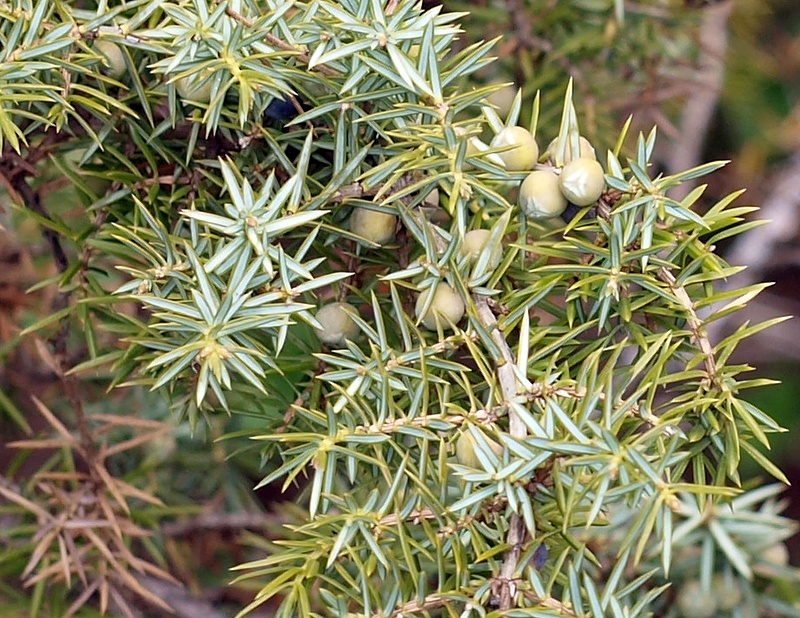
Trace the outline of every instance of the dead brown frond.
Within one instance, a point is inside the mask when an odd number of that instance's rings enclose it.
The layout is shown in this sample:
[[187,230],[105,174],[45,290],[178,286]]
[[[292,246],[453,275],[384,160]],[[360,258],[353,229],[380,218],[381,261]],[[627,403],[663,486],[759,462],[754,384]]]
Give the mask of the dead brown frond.
[[[152,532],[131,521],[131,502],[161,506],[162,502],[157,497],[114,476],[107,467],[108,458],[143,445],[168,433],[171,426],[154,421],[104,414],[82,417],[84,425],[76,435],[40,401],[34,398],[35,406],[57,437],[21,440],[8,444],[14,448],[34,450],[65,449],[75,458],[77,471],[42,471],[35,474],[24,490],[0,485],[0,495],[36,518],[36,531],[30,540],[35,544],[21,576],[25,585],[29,587],[43,582],[72,589],[76,579],[82,589],[65,614],[65,618],[71,616],[91,599],[96,598],[101,612],[106,612],[110,602],[125,615],[135,615],[126,598],[131,593],[153,606],[172,613],[170,606],[140,583],[136,576],[150,576],[178,585],[178,581],[166,571],[134,554],[135,541],[151,536]],[[122,429],[134,430],[134,436],[108,447],[104,439],[111,431]]]

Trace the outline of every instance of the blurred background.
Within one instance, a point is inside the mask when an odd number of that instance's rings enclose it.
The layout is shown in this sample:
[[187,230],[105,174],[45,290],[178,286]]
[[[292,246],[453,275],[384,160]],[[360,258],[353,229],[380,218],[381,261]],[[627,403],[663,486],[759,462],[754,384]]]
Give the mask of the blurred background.
[[[582,131],[601,153],[612,146],[625,119],[633,114],[633,134],[659,126],[658,161],[666,174],[707,161],[725,159],[733,163],[708,178],[704,203],[711,204],[732,192],[748,188],[736,203],[762,206],[756,217],[771,221],[717,248],[731,263],[748,267],[728,283],[731,289],[761,282],[775,282],[743,311],[709,327],[713,344],[747,320],[760,322],[778,316],[800,316],[800,2],[796,0],[455,0],[443,2],[447,11],[471,11],[463,20],[463,44],[496,37],[499,62],[466,88],[505,83],[490,99],[503,116],[517,89],[522,86],[526,111],[537,89],[542,91],[541,119],[537,138],[542,150],[557,131],[566,80],[573,78]],[[21,335],[26,326],[61,309],[49,239],[40,229],[41,217],[23,216],[11,206],[15,196],[0,193],[0,221],[6,229],[0,236],[0,472],[19,479],[43,464],[34,457],[26,459],[3,446],[9,439],[44,428],[30,403],[30,394],[57,408],[60,394],[42,338]],[[275,506],[291,498],[270,487],[251,492],[261,476],[259,454],[244,440],[214,444],[210,451],[204,441],[233,432],[253,430],[246,416],[221,417],[217,427],[200,426],[193,440],[187,429],[146,447],[146,466],[138,462],[128,468],[148,477],[153,487],[172,487],[169,499],[174,514],[247,513],[268,504],[276,526],[291,516],[291,505]],[[800,521],[800,451],[795,447],[800,423],[800,321],[793,318],[750,338],[735,361],[753,366],[753,376],[780,380],[780,386],[750,392],[750,399],[790,431],[772,437],[774,458],[791,480],[789,515]],[[105,162],[92,159],[78,169],[74,154],[56,154],[39,187],[49,217],[65,230],[78,230],[94,217],[90,205],[99,201],[111,186]],[[236,589],[218,586],[227,579],[226,566],[243,561],[226,528],[212,525],[165,529],[168,558],[191,587],[235,596]],[[109,374],[96,373],[84,380],[87,411],[122,405],[136,415],[167,421],[171,413],[164,399],[138,390],[107,391]],[[70,344],[77,363],[87,357],[84,332]],[[112,335],[97,330],[94,343],[98,349],[114,344]],[[800,563],[800,538],[790,542],[794,565]],[[82,182],[77,185],[61,172],[76,169]],[[746,480],[761,472],[751,464],[742,473]],[[120,281],[110,268],[109,287]],[[79,240],[68,249],[80,255]]]
[[[716,326],[712,332],[719,338],[745,320],[760,321],[779,316],[796,316],[755,336],[739,352],[738,361],[752,365],[756,375],[780,380],[780,386],[750,392],[751,401],[774,417],[788,432],[771,438],[776,460],[791,481],[789,515],[800,520],[800,452],[796,449],[800,424],[800,304],[800,3],[795,0],[735,0],[730,7],[720,95],[709,122],[704,125],[683,127],[678,140],[687,132],[698,131],[704,135],[701,160],[729,159],[731,165],[709,178],[709,195],[721,196],[741,188],[748,189],[738,202],[759,205],[762,210],[755,215],[770,222],[766,225],[752,230],[721,250],[731,264],[746,265],[747,270],[730,282],[730,286],[741,286],[760,281],[775,282],[734,318],[735,322]],[[789,542],[794,564],[800,562],[800,540],[797,536]],[[744,472],[746,477],[757,473],[753,466]]]

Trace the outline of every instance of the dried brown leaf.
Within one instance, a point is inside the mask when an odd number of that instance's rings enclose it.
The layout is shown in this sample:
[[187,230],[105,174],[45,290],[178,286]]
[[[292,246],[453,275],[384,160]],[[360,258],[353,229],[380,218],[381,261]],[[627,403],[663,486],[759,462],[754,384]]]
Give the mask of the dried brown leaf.
[[123,495],[135,498],[156,506],[165,506],[163,502],[158,498],[131,485],[120,479],[116,479],[118,489]]
[[[118,609],[124,614],[125,618],[137,618],[137,617],[133,610],[123,596],[113,585],[110,589],[110,594]],[[173,609],[168,608],[169,613],[174,613]]]
[[125,537],[151,537],[153,534],[152,530],[141,527],[127,519],[118,520],[119,527]]
[[46,511],[38,505],[24,498],[18,494],[0,486],[0,494],[8,500],[20,506],[30,512],[35,514],[41,520],[52,520],[52,516]]
[[58,534],[57,537],[59,552],[59,562],[62,567],[62,573],[67,586],[71,588],[72,584],[71,574],[71,570],[70,566],[71,562],[68,549],[65,541],[62,535]]
[[98,537],[92,530],[88,529],[83,532],[86,537],[98,550],[105,559],[107,564],[112,570],[113,576],[119,579],[122,584],[133,592],[157,606],[168,611],[172,611],[171,607],[162,600],[154,595],[146,589],[131,575],[127,566],[120,563],[100,537]]
[[67,512],[60,512],[57,518],[52,518],[52,520],[45,525],[40,525],[36,533],[33,537],[34,542],[37,542],[52,532],[59,533],[63,528],[65,522],[70,518]]
[[89,586],[84,589],[81,593],[69,607],[65,613],[63,618],[69,618],[86,605],[89,599],[97,589],[98,583],[95,579]]
[[116,444],[108,448],[104,448],[101,452],[101,457],[105,458],[140,446],[170,432],[171,428],[167,427],[160,430],[145,433]]
[[[52,580],[58,582],[63,581],[61,580],[62,572],[62,566],[59,560],[54,562],[43,568],[37,571],[37,573],[26,579],[24,586],[28,587],[32,587],[42,581]],[[70,564],[71,571],[76,571],[75,564]]]
[[136,428],[142,428],[160,430],[172,430],[172,426],[164,422],[130,416],[121,416],[98,413],[91,416],[92,420],[98,420],[114,426],[124,426]]
[[48,481],[71,482],[79,483],[87,481],[89,477],[85,474],[80,472],[69,472],[47,471],[42,472],[38,472],[34,475],[37,481]]
[[72,530],[86,528],[107,528],[113,526],[112,522],[105,519],[75,518],[67,521],[63,524],[63,529]]
[[12,448],[25,449],[47,449],[70,448],[74,447],[74,439],[68,440],[61,438],[52,438],[50,439],[42,439],[22,440],[10,442],[7,445]]
[[122,538],[123,534],[121,528],[117,515],[111,507],[107,500],[103,497],[101,497],[98,502],[98,506],[112,526],[117,538]]
[[176,586],[183,587],[183,583],[171,574],[151,562],[142,559],[134,556],[134,562],[136,562],[137,570],[142,573],[151,575]]
[[32,396],[32,400],[38,411],[53,428],[66,440],[68,440],[72,447],[78,449],[79,445],[76,439],[67,429],[52,413],[37,397]]
[[109,588],[109,582],[107,578],[107,563],[101,563],[99,570],[100,570],[99,577],[100,609],[101,613],[105,614],[108,608]]
[[81,548],[76,547],[73,536],[68,534],[63,540],[64,540],[69,550],[71,558],[71,563],[80,580],[84,586],[88,586],[88,577],[83,562],[83,558],[88,552],[88,545]]
[[170,613],[174,613],[173,608],[163,600],[145,588],[134,578],[126,571],[115,569],[115,575],[119,577],[127,588],[142,598]]
[[138,570],[135,563],[136,558],[124,541],[124,539],[118,538],[113,538],[108,540],[110,541],[109,548],[118,560],[128,565],[129,569],[131,568]]
[[63,372],[56,358],[47,347],[44,341],[39,337],[34,337],[33,340],[36,351],[43,364],[55,374],[60,377],[63,376]]
[[105,542],[91,529],[83,529],[83,534],[100,553],[106,561],[118,567],[119,564]]
[[22,572],[21,576],[23,579],[27,578],[40,562],[49,550],[51,545],[58,533],[57,531],[51,531],[42,537],[37,544],[31,554],[31,557]]
[[101,462],[94,462],[93,469],[103,482],[108,491],[126,514],[129,514],[130,510],[122,494],[120,493],[114,478],[109,473]]

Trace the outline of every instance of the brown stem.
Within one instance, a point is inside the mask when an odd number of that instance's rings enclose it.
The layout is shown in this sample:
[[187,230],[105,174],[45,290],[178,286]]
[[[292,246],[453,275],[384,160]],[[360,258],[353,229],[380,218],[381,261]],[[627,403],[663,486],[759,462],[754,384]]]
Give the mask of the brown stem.
[[[390,615],[393,618],[401,618],[406,615],[427,612],[431,610],[447,606],[448,600],[437,595],[431,595],[421,600],[409,601],[393,611]],[[385,615],[381,613],[375,613],[372,618],[384,618]]]
[[530,591],[523,591],[523,595],[531,601],[531,602],[554,610],[560,614],[566,616],[574,616],[576,615],[574,611],[571,607],[552,597],[540,598]]
[[[383,186],[368,188],[358,181],[349,185],[343,186],[332,195],[329,202],[333,204],[339,204],[351,199],[358,199],[364,197],[373,197],[385,190]],[[394,183],[389,190],[384,192],[387,196],[399,191],[414,183],[419,181],[419,176],[412,174],[406,174]]]
[[710,384],[716,385],[718,381],[717,368],[712,345],[704,330],[702,321],[695,310],[693,301],[683,286],[678,284],[673,274],[667,268],[663,267],[659,270],[659,278],[666,283],[670,290],[679,301],[687,316],[687,320],[695,342],[702,352],[704,359],[704,364]]
[[[514,606],[517,594],[516,576],[520,558],[527,534],[525,522],[519,514],[514,513],[511,517],[506,541],[509,547],[505,555],[498,578],[499,592],[499,607],[501,611],[510,609]],[[517,396],[517,380],[513,370],[515,360],[503,334],[498,327],[494,316],[485,297],[475,294],[473,298],[479,319],[485,328],[490,331],[492,339],[500,349],[502,358],[496,360],[496,370],[504,403],[508,403]],[[524,438],[527,432],[524,423],[509,405],[508,409],[509,421],[509,433],[516,438]]]
[[[422,520],[437,519],[437,514],[430,509],[425,508],[423,509],[415,509],[402,520],[404,521],[418,522]],[[396,513],[392,513],[381,518],[376,527],[387,527],[392,528],[396,526],[401,519]]]
[[[515,360],[503,334],[498,327],[493,313],[485,296],[475,294],[473,298],[478,315],[484,327],[489,331],[494,342],[501,351],[502,358],[495,359],[497,375],[500,383],[501,394],[503,398],[503,403],[508,403],[518,395],[517,381],[513,368]],[[524,438],[527,432],[524,424],[516,413],[509,409],[510,434],[517,438]]]

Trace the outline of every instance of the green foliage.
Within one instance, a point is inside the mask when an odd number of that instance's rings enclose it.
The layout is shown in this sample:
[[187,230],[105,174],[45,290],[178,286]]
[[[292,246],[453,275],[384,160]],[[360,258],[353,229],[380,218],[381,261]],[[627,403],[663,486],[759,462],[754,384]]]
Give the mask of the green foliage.
[[[673,615],[665,585],[700,578],[707,589],[715,571],[746,585],[747,608],[731,615],[799,615],[788,593],[773,582],[797,582],[797,572],[787,566],[757,581],[760,552],[790,526],[774,502],[775,486],[742,493],[739,467],[745,455],[781,481],[784,476],[762,452],[780,426],[741,395],[770,381],[746,378],[750,367],[728,364],[732,352],[745,338],[775,322],[743,326],[722,342],[708,341],[706,325],[739,309],[764,286],[719,293],[714,285],[739,270],[714,253],[717,242],[755,226],[732,194],[700,210],[703,186],[676,202],[669,189],[722,167],[721,161],[664,177],[651,164],[657,131],[630,137],[625,123],[612,143],[594,143],[608,186],[598,201],[566,220],[526,220],[515,193],[528,172],[506,172],[494,148],[470,148],[472,138],[495,134],[525,118],[541,147],[556,137],[556,161],[579,149],[580,131],[571,82],[541,96],[517,96],[502,118],[485,100],[497,87],[470,89],[462,85],[491,63],[492,43],[459,44],[458,16],[404,1],[132,1],[90,10],[77,3],[17,0],[0,14],[4,54],[0,60],[0,132],[4,153],[42,166],[51,159],[80,192],[86,218],[71,226],[40,208],[37,183],[21,172],[9,184],[27,213],[69,247],[57,281],[69,298],[64,310],[27,328],[58,343],[53,327],[84,333],[86,358],[58,376],[74,390],[74,375],[112,366],[107,384],[157,390],[168,396],[177,421],[199,432],[218,427],[220,414],[255,420],[224,435],[233,446],[244,435],[252,444],[238,454],[267,464],[260,483],[299,487],[307,510],[272,539],[251,535],[251,548],[268,553],[238,566],[240,581],[260,589],[240,616],[275,598],[279,616],[401,616]],[[104,517],[120,523],[149,495],[109,479],[101,435],[80,430],[92,417],[73,402],[79,439],[70,441],[43,405],[40,411],[61,435],[56,446],[79,453],[93,472],[68,478],[82,488],[105,487]],[[316,307],[332,300],[350,303],[360,335],[338,347],[321,346],[314,334]],[[445,281],[467,308],[463,320],[424,325],[413,309],[420,293]],[[381,247],[348,228],[355,207],[397,216],[396,238]],[[98,37],[119,44],[128,70],[119,80],[106,76],[91,42]],[[17,513],[37,513],[30,488],[2,488]],[[476,258],[460,250],[467,232],[490,229],[490,241]],[[608,1],[592,9],[623,38],[628,28]],[[114,455],[137,448],[161,430],[132,422],[146,439],[121,441]],[[141,531],[109,525],[107,543],[123,546]],[[70,586],[79,560],[61,576],[39,570],[38,581]],[[469,431],[475,458],[455,457],[456,441]],[[292,103],[294,119],[274,119],[270,106],[281,100]],[[38,550],[57,562],[57,544]],[[148,596],[123,576],[116,583]],[[559,130],[539,120],[561,116]],[[109,182],[97,193],[87,178]],[[536,169],[555,168],[542,157]],[[130,558],[130,570],[148,570]]]

